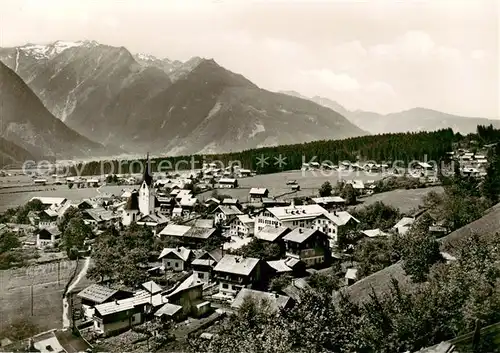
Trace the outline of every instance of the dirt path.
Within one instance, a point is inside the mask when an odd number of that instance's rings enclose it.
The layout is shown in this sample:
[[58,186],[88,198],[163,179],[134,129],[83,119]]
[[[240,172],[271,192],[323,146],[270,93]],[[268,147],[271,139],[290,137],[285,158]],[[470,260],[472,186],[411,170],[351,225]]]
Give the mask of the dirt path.
[[81,280],[85,277],[89,267],[90,261],[90,257],[86,257],[84,262],[83,267],[76,277],[70,285],[67,290],[63,297],[63,329],[66,329],[70,327],[71,323],[71,321],[69,315],[69,305],[68,300],[66,294],[71,292],[71,290],[75,288]]

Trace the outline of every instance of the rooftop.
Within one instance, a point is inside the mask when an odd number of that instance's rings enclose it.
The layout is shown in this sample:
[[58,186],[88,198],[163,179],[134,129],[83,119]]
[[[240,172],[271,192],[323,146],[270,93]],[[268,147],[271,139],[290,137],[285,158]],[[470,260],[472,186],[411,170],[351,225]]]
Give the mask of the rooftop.
[[230,255],[225,255],[216,266],[213,271],[217,271],[242,275],[248,276],[252,272],[259,262],[259,259],[249,257],[245,258],[240,256]]
[[243,288],[238,294],[234,300],[231,306],[233,308],[238,308],[242,305],[245,298],[250,297],[263,301],[267,301],[270,305],[273,310],[278,310],[286,307],[291,299],[290,297],[267,292],[264,292],[246,288]]
[[77,294],[77,296],[83,299],[86,299],[98,304],[102,303],[110,298],[119,291],[118,290],[102,286],[98,284],[92,284]]
[[152,294],[156,294],[162,291],[162,288],[157,284],[153,281],[150,281],[143,283],[141,286],[145,289],[150,293]]
[[146,291],[140,291],[133,296],[133,297],[121,300],[114,301],[107,303],[100,304],[95,306],[95,311],[99,313],[103,316],[110,315],[116,313],[121,312],[132,309],[137,306],[145,304],[151,302],[151,294]]
[[356,223],[359,223],[359,221],[346,211],[338,211],[336,212],[324,214],[325,218],[326,217],[337,225],[343,225],[347,224],[352,218]]
[[317,204],[339,203],[345,203],[345,199],[341,198],[343,197],[335,196],[330,196],[326,197],[322,197],[312,198],[312,201],[316,203]]
[[299,219],[314,218],[322,214],[326,214],[329,212],[322,207],[318,205],[302,205],[298,206],[272,207],[265,209],[281,221],[286,221],[290,220]]
[[159,234],[161,235],[168,236],[182,236],[191,229],[191,226],[181,225],[172,224],[168,224]]
[[368,237],[373,238],[375,237],[386,236],[389,234],[387,233],[386,233],[377,228],[378,229],[363,230],[362,233]]
[[62,197],[34,197],[30,199],[30,201],[37,200],[41,201],[43,205],[50,205],[57,204],[59,205],[67,201],[67,199]]
[[255,237],[262,240],[273,242],[274,241],[289,230],[289,228],[285,227],[269,226],[265,226],[261,231],[256,234],[255,233]]
[[169,303],[165,303],[160,309],[156,311],[154,315],[158,317],[164,316],[172,316],[174,315],[181,310],[182,310],[182,306],[177,305]]
[[285,241],[289,241],[297,243],[302,243],[308,239],[310,237],[317,232],[321,234],[321,232],[315,229],[299,227],[294,229],[283,238]]
[[236,206],[228,205],[221,205],[223,206],[218,206],[217,208],[214,212],[218,210],[225,214],[226,215],[239,215],[243,214]]
[[286,261],[288,260],[282,259],[281,260],[267,261],[267,264],[272,268],[278,273],[292,272],[292,269],[288,266],[286,265]]
[[159,259],[161,259],[171,253],[175,255],[184,261],[188,260],[191,253],[191,250],[184,247],[180,247],[178,248],[164,248],[161,253],[159,257]]
[[249,194],[254,195],[266,195],[264,194],[268,193],[268,189],[266,188],[251,188],[249,192]]

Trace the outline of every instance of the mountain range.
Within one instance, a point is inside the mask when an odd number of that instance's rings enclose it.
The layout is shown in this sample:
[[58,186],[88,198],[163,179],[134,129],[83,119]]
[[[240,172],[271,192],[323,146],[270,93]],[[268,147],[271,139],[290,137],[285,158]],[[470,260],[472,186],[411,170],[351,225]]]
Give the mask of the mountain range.
[[[275,93],[262,89],[244,77],[220,66],[214,60],[195,57],[185,62],[156,57],[146,54],[132,54],[126,48],[105,45],[92,41],[69,42],[57,41],[46,45],[28,44],[23,46],[0,49],[0,74],[2,78],[0,93],[2,106],[0,136],[33,156],[75,157],[148,152],[173,155],[228,152],[266,146],[307,142],[322,139],[339,139],[375,133],[432,130],[450,127],[461,132],[472,132],[478,124],[500,125],[498,120],[461,117],[421,108],[386,115],[362,111],[350,111],[330,99],[319,97],[308,98],[292,91]],[[14,160],[24,153],[12,153],[14,147],[4,144],[3,156],[9,151],[9,160]]]
[[40,100],[16,73],[0,62],[0,137],[2,138],[0,154],[6,158],[3,163],[7,162],[17,161],[21,158],[34,156],[40,158],[45,156],[56,157],[64,156],[68,157],[98,155],[104,153],[104,146],[89,140],[66,126],[63,122],[56,118],[48,111]]
[[91,140],[132,152],[149,152],[173,154],[212,153],[242,150],[262,146],[305,142],[321,139],[339,139],[367,134],[340,114],[313,102],[261,89],[241,75],[228,71],[210,59],[193,58],[184,63],[142,54],[132,55],[126,48],[107,46],[92,41],[74,42],[57,42],[46,45],[29,44],[21,47],[0,49],[0,59],[20,76],[40,99],[48,110],[64,124]]
[[477,125],[491,125],[500,128],[500,120],[474,117],[466,117],[449,114],[434,110],[419,107],[399,112],[387,114],[381,114],[373,112],[360,110],[352,111],[348,110],[338,103],[330,99],[318,96],[309,98],[295,91],[282,91],[281,93],[287,94],[299,98],[309,100],[338,112],[360,128],[373,134],[405,132],[410,131],[430,131],[447,128],[452,128],[455,132],[459,132],[465,134],[475,132]]

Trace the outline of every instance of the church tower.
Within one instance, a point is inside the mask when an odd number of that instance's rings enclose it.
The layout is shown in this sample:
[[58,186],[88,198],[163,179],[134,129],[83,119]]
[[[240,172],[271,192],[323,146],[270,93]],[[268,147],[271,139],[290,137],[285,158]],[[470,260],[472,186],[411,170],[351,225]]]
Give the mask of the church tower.
[[153,183],[153,179],[151,173],[150,166],[149,153],[148,153],[142,182],[139,191],[139,210],[142,215],[148,215],[154,212],[155,204],[155,193]]

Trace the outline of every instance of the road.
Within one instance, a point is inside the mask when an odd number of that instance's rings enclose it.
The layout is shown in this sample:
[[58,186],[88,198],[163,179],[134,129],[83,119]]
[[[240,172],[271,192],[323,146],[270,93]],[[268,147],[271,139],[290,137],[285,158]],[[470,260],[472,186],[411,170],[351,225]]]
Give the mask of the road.
[[90,261],[90,257],[86,257],[83,267],[68,288],[66,292],[63,297],[63,329],[67,329],[71,326],[71,321],[69,315],[69,302],[68,304],[67,294],[71,292],[86,275],[89,267]]

